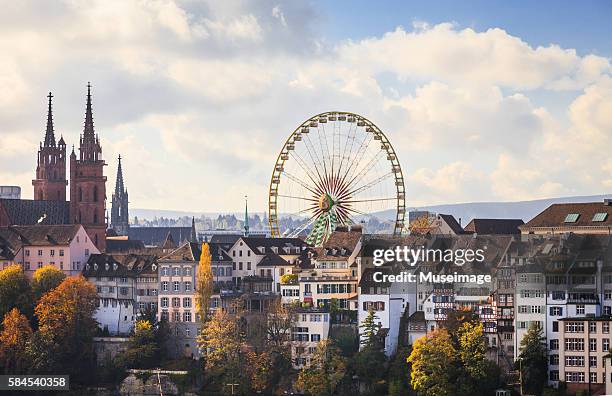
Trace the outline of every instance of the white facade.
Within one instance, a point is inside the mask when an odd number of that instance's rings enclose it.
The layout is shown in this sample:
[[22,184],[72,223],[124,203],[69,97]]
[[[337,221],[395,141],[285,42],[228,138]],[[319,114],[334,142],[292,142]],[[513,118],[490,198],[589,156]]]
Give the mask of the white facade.
[[291,343],[292,361],[294,369],[299,369],[310,365],[312,356],[319,342],[327,340],[329,336],[330,322],[330,316],[328,312],[316,310],[309,310],[296,313],[296,319],[292,329],[291,338]]

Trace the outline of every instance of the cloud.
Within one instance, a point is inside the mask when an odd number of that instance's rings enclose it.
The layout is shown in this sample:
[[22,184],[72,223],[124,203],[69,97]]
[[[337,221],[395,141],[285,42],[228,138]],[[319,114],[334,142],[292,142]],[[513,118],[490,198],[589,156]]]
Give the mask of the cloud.
[[255,210],[265,209],[271,168],[285,139],[305,118],[332,109],[353,111],[368,117],[386,132],[398,153],[407,182],[408,206],[446,202],[538,198],[554,195],[602,193],[611,188],[612,89],[610,59],[553,44],[537,47],[499,28],[480,31],[447,23],[433,25],[418,23],[410,31],[400,27],[376,37],[330,41],[320,31],[325,15],[309,3],[277,0],[206,2],[149,1],[143,2],[102,1],[86,2],[70,0],[51,5],[25,1],[9,3],[0,18],[0,90],[12,93],[0,99],[0,148],[7,159],[0,168],[2,179],[23,186],[24,196],[30,196],[38,145],[44,133],[47,92],[53,89],[56,135],[63,134],[69,145],[76,143],[82,128],[85,83],[94,83],[94,117],[108,163],[109,191],[113,188],[117,154],[122,153],[132,207],[171,208],[207,211],[239,209],[246,192]]

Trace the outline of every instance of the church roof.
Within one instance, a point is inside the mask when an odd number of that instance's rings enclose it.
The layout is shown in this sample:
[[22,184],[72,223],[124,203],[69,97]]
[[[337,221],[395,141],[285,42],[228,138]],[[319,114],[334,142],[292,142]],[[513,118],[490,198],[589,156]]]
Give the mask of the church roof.
[[45,225],[62,224],[69,224],[69,202],[65,201],[50,201],[36,200],[14,199],[0,199],[0,224],[9,225],[28,225],[41,224]]
[[190,240],[192,227],[130,227],[128,230],[128,236],[130,240],[139,240],[148,246],[162,246],[170,234],[173,241],[179,244]]

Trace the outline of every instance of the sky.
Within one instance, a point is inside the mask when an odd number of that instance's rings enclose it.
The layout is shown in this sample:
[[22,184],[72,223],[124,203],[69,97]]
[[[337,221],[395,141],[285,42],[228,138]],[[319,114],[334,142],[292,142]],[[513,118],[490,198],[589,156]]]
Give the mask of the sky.
[[112,193],[120,153],[131,207],[206,212],[241,211],[244,194],[249,194],[249,209],[262,212],[266,207],[270,175],[282,143],[301,122],[318,113],[339,109],[364,115],[384,131],[397,151],[405,177],[407,207],[460,202],[521,200],[576,195],[612,193],[612,24],[612,3],[605,1],[504,2],[494,1],[383,2],[361,1],[83,1],[15,2],[1,0],[0,34],[0,185],[21,185],[23,198],[31,198],[37,148],[45,133],[47,92],[54,92],[55,137],[63,136],[69,146],[76,144],[83,125],[87,81],[91,81],[96,131],[102,140],[108,199]]

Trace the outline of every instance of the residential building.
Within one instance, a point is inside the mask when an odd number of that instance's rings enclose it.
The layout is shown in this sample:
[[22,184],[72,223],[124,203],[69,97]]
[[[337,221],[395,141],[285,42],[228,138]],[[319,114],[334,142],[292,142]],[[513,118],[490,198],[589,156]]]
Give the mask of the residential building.
[[293,367],[297,369],[310,366],[313,354],[315,353],[318,343],[328,339],[330,327],[330,315],[328,310],[311,308],[309,309],[298,309],[295,314],[295,321],[291,330],[291,351]]
[[523,234],[559,234],[563,233],[586,234],[601,234],[610,235],[612,232],[612,199],[606,199],[602,202],[580,203],[569,203],[553,204],[519,228]]

